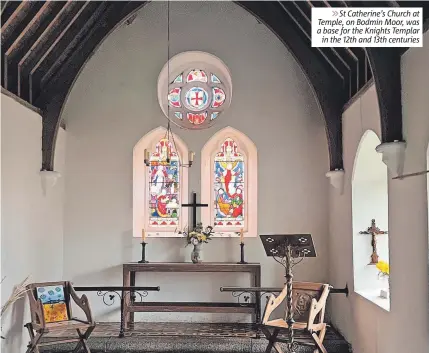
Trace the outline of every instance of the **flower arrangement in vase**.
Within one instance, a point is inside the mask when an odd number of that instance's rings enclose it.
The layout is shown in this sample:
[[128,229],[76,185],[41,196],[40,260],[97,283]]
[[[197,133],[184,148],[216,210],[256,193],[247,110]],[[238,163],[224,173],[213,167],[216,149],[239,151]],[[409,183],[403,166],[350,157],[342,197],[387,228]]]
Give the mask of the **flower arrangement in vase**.
[[376,267],[379,271],[379,272],[378,276],[382,278],[387,278],[388,285],[388,289],[381,289],[380,293],[380,297],[387,299],[389,298],[390,282],[389,284],[390,272],[390,267],[388,263],[384,261],[378,261],[376,265]]
[[207,226],[204,230],[202,223],[198,223],[195,229],[191,231],[187,228],[182,232],[181,232],[184,237],[186,237],[186,245],[193,244],[194,248],[191,254],[191,259],[193,263],[198,263],[202,262],[201,255],[201,248],[203,243],[208,243],[211,239],[210,237],[214,234],[212,226]]

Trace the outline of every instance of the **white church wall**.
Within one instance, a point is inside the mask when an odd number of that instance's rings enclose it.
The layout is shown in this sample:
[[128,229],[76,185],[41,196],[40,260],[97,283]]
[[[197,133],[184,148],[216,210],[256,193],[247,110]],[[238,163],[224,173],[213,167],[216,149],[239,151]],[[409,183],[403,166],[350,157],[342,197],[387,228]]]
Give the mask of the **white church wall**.
[[[426,182],[425,176],[413,177],[401,180],[392,180],[390,175],[388,182],[389,198],[389,239],[391,274],[391,311],[387,312],[351,291],[349,298],[335,295],[331,297],[333,321],[353,344],[354,351],[360,353],[396,353],[410,351],[417,353],[427,353],[429,345],[428,284],[428,234]],[[372,129],[380,136],[379,112],[375,87],[373,86],[346,110],[343,117],[344,160],[345,170],[345,187],[343,196],[331,191],[330,198],[330,283],[335,286],[340,286],[347,282],[353,287],[352,243],[351,178],[357,147],[364,131]],[[429,102],[427,94],[427,82],[429,82],[429,31],[424,36],[423,48],[412,48],[403,55],[401,66],[402,73],[404,137],[407,142],[404,174],[426,169],[426,152],[429,139]],[[360,100],[363,105],[360,112]]]
[[[171,2],[171,56],[185,50],[201,50],[210,52],[222,59],[231,71],[233,83],[232,105],[214,128],[196,132],[173,129],[196,154],[193,167],[189,171],[190,189],[200,194],[200,151],[214,133],[227,126],[240,130],[253,140],[258,149],[258,209],[258,234],[308,232],[314,236],[319,258],[307,260],[295,268],[295,279],[324,282],[327,277],[327,240],[328,220],[327,199],[329,183],[324,175],[329,165],[325,129],[315,100],[303,74],[286,48],[265,26],[257,23],[253,16],[231,2]],[[132,151],[137,141],[149,131],[166,123],[157,100],[157,77],[167,59],[166,3],[152,2],[139,13],[132,25],[119,28],[103,43],[81,73],[70,95],[63,114],[67,125],[66,187],[64,257],[64,276],[81,285],[122,284],[122,263],[140,259],[139,239],[132,239]],[[219,293],[219,287],[227,285],[248,285],[249,277],[232,274],[137,274],[137,285],[161,285],[161,292],[148,296],[157,300],[233,301],[229,293]],[[267,259],[259,238],[246,239],[246,261],[262,263],[262,285],[281,285],[284,280],[282,268],[271,259]],[[184,239],[149,239],[147,254],[148,261],[190,261],[191,247],[184,248]],[[203,261],[238,261],[240,254],[239,239],[216,239],[205,245]],[[208,320],[233,321],[247,318],[235,315],[173,314],[136,314],[136,319],[204,321]],[[119,306],[106,308],[96,294],[91,294],[90,299],[97,320],[119,320]]]
[[[1,138],[2,142],[1,159],[2,170],[1,179],[2,198],[1,203],[2,220],[1,229],[1,277],[5,279],[1,285],[2,303],[6,301],[13,291],[13,287],[30,275],[30,282],[61,280],[63,265],[63,194],[64,182],[61,177],[55,187],[43,195],[39,173],[41,166],[41,144],[42,122],[40,115],[2,93],[1,98]],[[1,341],[4,352],[23,352],[28,341],[28,333],[23,331],[23,326],[29,319],[29,307],[27,298],[17,302],[2,318],[2,333],[7,339]],[[64,173],[65,139],[65,132],[60,129],[56,147],[55,166],[58,171]]]

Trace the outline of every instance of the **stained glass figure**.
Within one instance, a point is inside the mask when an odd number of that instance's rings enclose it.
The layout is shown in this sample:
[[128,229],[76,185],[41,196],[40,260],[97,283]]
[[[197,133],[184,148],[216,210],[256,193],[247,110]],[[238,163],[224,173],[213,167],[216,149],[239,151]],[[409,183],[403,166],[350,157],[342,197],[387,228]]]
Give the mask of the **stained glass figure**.
[[179,217],[179,206],[180,202],[179,185],[179,159],[177,153],[174,149],[173,144],[166,139],[162,139],[155,145],[155,151],[150,158],[150,167],[148,168],[149,178],[149,201],[150,217],[149,222],[150,226],[159,228],[178,225]]
[[198,69],[194,69],[189,72],[187,76],[187,82],[196,82],[194,81],[201,82],[207,82],[207,77],[206,73],[202,70]]
[[227,138],[221,146],[221,150],[216,155],[214,159],[214,196],[215,204],[214,225],[224,228],[235,228],[244,226],[244,206],[246,194],[245,193],[245,161],[243,155],[238,152],[238,147],[233,139]]

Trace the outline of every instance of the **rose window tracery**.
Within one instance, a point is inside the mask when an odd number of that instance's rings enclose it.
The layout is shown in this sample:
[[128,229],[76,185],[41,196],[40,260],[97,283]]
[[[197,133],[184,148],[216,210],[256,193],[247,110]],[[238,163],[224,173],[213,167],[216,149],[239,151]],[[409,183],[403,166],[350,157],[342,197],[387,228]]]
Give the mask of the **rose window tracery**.
[[[218,118],[230,104],[232,89],[231,80],[228,69],[219,59],[208,53],[196,52],[186,52],[173,57],[168,64],[167,71],[171,72],[177,71],[174,75],[169,76],[165,72],[161,72],[158,84],[158,96],[162,110],[167,117],[175,124],[185,128],[194,129],[202,129],[212,126]],[[169,83],[167,88],[165,81],[169,77],[175,77]],[[186,69],[179,69],[185,65]],[[189,61],[186,66],[186,59]]]

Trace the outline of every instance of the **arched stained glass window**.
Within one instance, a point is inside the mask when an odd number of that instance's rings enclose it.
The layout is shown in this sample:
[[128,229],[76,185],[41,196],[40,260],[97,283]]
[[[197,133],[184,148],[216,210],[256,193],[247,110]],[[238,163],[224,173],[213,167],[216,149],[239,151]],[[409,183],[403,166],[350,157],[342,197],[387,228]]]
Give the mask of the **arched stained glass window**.
[[243,155],[239,153],[237,144],[232,138],[228,138],[221,144],[220,151],[216,155],[214,159],[214,195],[216,211],[214,217],[214,226],[221,226],[224,228],[235,228],[244,226],[244,208],[245,200],[247,196],[245,192],[245,161]]
[[174,135],[175,144],[165,138],[166,134],[166,128],[160,127],[146,134],[134,147],[133,156],[133,237],[141,237],[143,228],[149,237],[182,237],[178,232],[188,224],[188,209],[179,207],[187,198],[188,186],[188,168],[180,168],[179,160],[183,163],[188,163],[188,150],[186,145],[178,136]]
[[246,237],[252,237],[257,236],[257,153],[256,146],[246,135],[235,129],[228,127],[219,131],[207,142],[202,151],[201,158],[202,162],[201,179],[202,186],[201,190],[202,200],[209,203],[209,207],[201,209],[202,224],[213,225],[216,236],[237,236],[236,232],[243,230]]
[[180,207],[179,203],[180,197],[180,182],[179,159],[177,153],[174,149],[173,144],[163,137],[155,146],[155,150],[150,156],[148,171],[148,192],[149,198],[150,226],[156,228],[164,228],[173,226],[177,227],[179,223],[179,211]]

